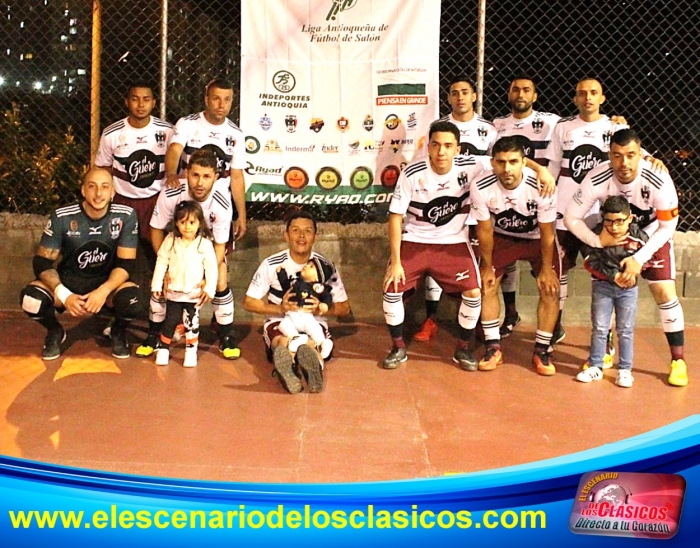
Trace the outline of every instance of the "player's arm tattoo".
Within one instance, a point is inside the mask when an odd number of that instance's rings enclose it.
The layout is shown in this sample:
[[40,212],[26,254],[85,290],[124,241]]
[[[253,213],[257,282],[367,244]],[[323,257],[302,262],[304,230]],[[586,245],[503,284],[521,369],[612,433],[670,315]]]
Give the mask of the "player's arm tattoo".
[[[42,272],[39,277],[40,281],[42,282],[53,292],[57,286],[61,284],[61,280],[56,268],[53,268]],[[60,249],[52,249],[41,246],[39,246],[36,252],[36,256],[56,262],[60,256]]]

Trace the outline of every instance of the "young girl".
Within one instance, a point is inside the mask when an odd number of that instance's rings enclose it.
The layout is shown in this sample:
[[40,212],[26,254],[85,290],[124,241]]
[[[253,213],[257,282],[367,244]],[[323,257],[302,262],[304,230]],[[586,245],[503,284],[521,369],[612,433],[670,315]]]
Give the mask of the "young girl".
[[[163,297],[163,283],[167,271],[169,281],[166,296],[167,303],[166,316],[160,336],[160,345],[156,352],[156,365],[169,365],[169,347],[177,325],[183,323],[185,327],[186,348],[183,367],[193,367],[197,365],[197,351],[199,327],[199,309],[204,302],[212,299],[215,293],[218,274],[217,259],[211,239],[212,235],[205,222],[202,207],[196,202],[186,201],[178,204],[174,214],[172,230],[165,239],[158,252],[151,288],[154,297],[159,299]],[[202,279],[206,283],[201,287]]]

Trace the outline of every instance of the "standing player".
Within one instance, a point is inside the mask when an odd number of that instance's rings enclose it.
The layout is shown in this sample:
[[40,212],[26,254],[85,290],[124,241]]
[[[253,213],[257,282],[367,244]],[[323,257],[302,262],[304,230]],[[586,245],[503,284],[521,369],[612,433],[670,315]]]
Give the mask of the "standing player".
[[150,241],[149,222],[159,194],[165,183],[165,154],[173,133],[173,126],[167,122],[150,115],[155,105],[153,89],[148,83],[135,82],[129,86],[125,101],[129,113],[127,117],[107,127],[102,134],[95,162],[96,166],[105,168],[112,173],[115,191],[114,203],[127,205],[133,208],[138,216],[139,228],[139,237],[150,267],[154,268],[155,258]]
[[71,317],[82,317],[99,313],[105,305],[114,309],[115,321],[111,331],[113,357],[124,359],[130,357],[125,328],[142,312],[138,286],[129,280],[133,272],[138,241],[137,216],[131,207],[113,203],[114,188],[111,174],[103,168],[93,168],[85,176],[81,188],[82,202],[58,208],[50,217],[33,260],[33,267],[36,279],[21,291],[20,302],[24,313],[47,329],[42,355],[43,360],[56,360],[61,354],[61,344],[67,335],[56,317],[57,310],[66,311]]
[[537,330],[532,362],[539,374],[547,376],[555,374],[556,370],[550,359],[548,352],[557,315],[559,286],[560,262],[554,225],[556,218],[556,191],[552,196],[544,197],[539,194],[535,173],[525,166],[524,152],[517,138],[511,136],[498,139],[493,148],[492,169],[471,184],[472,213],[478,222],[477,231],[480,250],[483,299],[482,322],[487,350],[477,367],[481,370],[494,370],[502,360],[498,320],[499,314],[498,286],[507,266],[518,260],[529,260],[536,275],[539,294]]
[[[668,383],[674,386],[686,386],[688,382],[686,365],[684,359],[684,314],[676,293],[673,235],[678,223],[678,196],[673,182],[667,173],[655,173],[650,162],[644,159],[639,138],[634,130],[627,129],[616,132],[612,137],[609,155],[610,161],[591,170],[575,193],[567,208],[564,220],[569,230],[584,243],[592,247],[606,247],[620,243],[608,234],[596,235],[582,222],[587,213],[596,203],[602,204],[608,196],[623,195],[630,203],[631,209],[639,225],[649,236],[649,240],[633,255],[620,261],[622,268],[621,285],[632,287],[640,273],[649,283],[649,288],[660,311],[661,321],[671,352],[671,367]],[[641,270],[646,263],[647,269]]]
[[[559,318],[553,340],[553,345],[565,338],[565,333],[561,325],[561,318],[564,305],[568,292],[568,281],[567,272],[576,265],[581,243],[576,237],[569,233],[563,221],[563,216],[572,197],[588,172],[603,162],[607,161],[611,136],[618,130],[628,128],[627,123],[617,123],[599,111],[605,100],[601,83],[593,78],[584,78],[577,83],[573,101],[579,111],[578,115],[561,119],[555,128],[550,144],[545,155],[549,161],[549,170],[557,180],[558,203],[557,208],[557,229],[559,242],[563,252]],[[645,153],[646,159],[652,162],[654,171],[667,171],[662,163]],[[598,210],[596,205],[591,214],[595,214]]]
[[[549,165],[545,153],[556,125],[560,118],[557,114],[535,111],[532,106],[537,100],[536,84],[532,77],[525,75],[517,75],[511,79],[508,92],[508,99],[511,109],[511,115],[495,118],[494,123],[499,137],[514,136],[522,146],[526,157],[543,166]],[[501,282],[501,286],[505,307],[505,315],[500,330],[501,338],[508,337],[521,320],[516,307],[517,272],[516,265],[512,264],[508,266]]]
[[[226,359],[236,359],[240,357],[240,350],[232,337],[234,311],[233,296],[229,287],[225,257],[225,250],[228,239],[232,214],[232,208],[227,195],[215,186],[218,165],[216,155],[211,151],[204,149],[194,152],[190,157],[186,177],[176,189],[165,188],[159,196],[157,204],[150,222],[153,247],[157,254],[166,236],[165,232],[174,217],[176,206],[182,201],[197,201],[202,208],[205,220],[214,237],[214,248],[219,269],[215,295],[226,295],[230,297],[224,302],[213,300],[214,314],[219,326],[220,350]],[[158,347],[158,337],[165,319],[165,300],[152,297],[150,302],[149,317],[149,335],[136,352],[138,357],[149,357]]]
[[246,231],[245,188],[243,169],[246,165],[244,159],[245,154],[243,133],[234,123],[227,118],[233,105],[233,86],[228,81],[221,79],[214,79],[205,87],[205,110],[180,119],[176,124],[173,138],[167,151],[165,164],[167,177],[167,183],[170,188],[178,188],[186,167],[193,152],[203,147],[215,153],[218,160],[218,177],[217,184],[230,188],[230,194],[238,216],[235,224],[234,235],[236,240],[242,238]]
[[[448,89],[447,98],[451,111],[448,115],[438,119],[437,122],[448,122],[453,124],[459,129],[459,153],[465,155],[488,157],[488,151],[497,138],[496,128],[493,124],[477,114],[474,109],[474,104],[478,97],[475,86],[470,78],[460,75],[450,81]],[[426,319],[414,336],[415,341],[428,341],[438,332],[438,325],[435,320],[442,292],[441,288],[429,274],[425,279],[425,293]],[[415,158],[426,156],[428,152],[429,138],[426,136]],[[475,226],[475,222],[469,216],[466,222],[471,226]],[[486,168],[486,160],[480,158],[483,162]]]
[[460,338],[452,359],[464,370],[476,370],[477,363],[468,348],[481,308],[478,270],[465,223],[469,210],[469,182],[484,170],[473,157],[458,156],[460,131],[451,122],[439,121],[431,125],[429,136],[428,155],[409,164],[400,175],[389,208],[389,239],[391,255],[383,283],[384,290],[383,305],[385,318],[393,342],[392,349],[381,365],[387,369],[394,369],[407,360],[406,344],[403,338],[404,308],[403,298],[406,292],[413,291],[421,277],[429,274],[450,293],[462,294],[458,317]]

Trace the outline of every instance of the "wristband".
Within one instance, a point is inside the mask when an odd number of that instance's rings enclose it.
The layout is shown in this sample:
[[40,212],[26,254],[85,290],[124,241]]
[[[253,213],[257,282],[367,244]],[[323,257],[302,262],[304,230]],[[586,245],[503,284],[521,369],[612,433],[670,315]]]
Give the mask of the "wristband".
[[65,305],[66,301],[70,296],[75,293],[72,292],[62,284],[59,284],[54,291],[55,295],[61,303]]

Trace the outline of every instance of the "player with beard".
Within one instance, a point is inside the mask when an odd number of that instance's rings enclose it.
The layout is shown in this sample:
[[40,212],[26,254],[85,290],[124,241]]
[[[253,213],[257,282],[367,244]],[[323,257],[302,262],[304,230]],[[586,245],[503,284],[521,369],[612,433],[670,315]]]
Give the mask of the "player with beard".
[[639,274],[648,281],[650,290],[660,312],[662,326],[669,345],[672,358],[668,383],[674,386],[686,386],[688,382],[686,364],[684,360],[684,314],[676,293],[673,236],[678,223],[678,194],[668,173],[654,173],[651,163],[643,158],[640,139],[634,130],[626,129],[617,132],[612,136],[609,154],[609,161],[591,170],[575,193],[566,210],[564,221],[569,230],[586,245],[598,248],[619,244],[608,234],[595,235],[582,220],[594,204],[602,204],[608,196],[622,195],[629,201],[631,209],[640,228],[649,234],[649,239],[635,254],[620,261],[622,272],[620,286],[633,287]]
[[555,366],[551,363],[548,351],[557,317],[560,267],[560,260],[554,226],[556,218],[556,191],[552,196],[544,197],[539,193],[534,172],[525,166],[524,152],[517,137],[502,137],[493,145],[492,169],[471,184],[472,213],[478,223],[477,230],[480,250],[483,303],[481,318],[487,347],[484,357],[479,361],[478,368],[484,371],[494,370],[502,360],[498,320],[499,314],[498,286],[507,266],[518,260],[528,260],[536,276],[539,295],[537,314],[537,330],[532,362],[540,375],[548,376],[556,374]]
[[134,82],[129,87],[124,101],[129,113],[127,117],[107,127],[102,133],[95,162],[96,166],[105,168],[112,173],[115,191],[114,203],[128,205],[136,211],[139,224],[139,237],[151,270],[155,264],[155,258],[150,241],[149,222],[159,194],[165,183],[165,154],[173,134],[173,126],[169,123],[151,115],[156,103],[152,85],[141,82]]
[[[618,123],[600,111],[602,105],[606,100],[601,83],[595,78],[585,77],[577,83],[573,101],[578,109],[578,115],[562,118],[556,126],[545,155],[549,162],[548,168],[557,181],[558,202],[557,207],[557,230],[559,242],[564,254],[562,261],[562,276],[560,288],[560,310],[553,340],[553,345],[562,340],[565,334],[561,324],[562,312],[568,293],[568,281],[567,272],[576,265],[576,261],[580,251],[581,242],[569,232],[563,221],[564,214],[570,201],[588,172],[603,162],[607,161],[611,137],[616,131],[630,127],[625,123]],[[652,170],[659,172],[668,172],[663,163],[644,152],[644,157],[652,163]],[[597,215],[598,207],[597,202],[589,215]]]
[[218,176],[217,185],[223,191],[229,191],[238,216],[235,221],[234,236],[236,240],[242,238],[246,231],[247,223],[246,219],[245,185],[243,171],[246,165],[245,161],[244,134],[228,117],[233,104],[233,85],[224,79],[214,79],[205,87],[205,110],[182,118],[177,122],[173,138],[167,151],[165,164],[167,177],[167,183],[170,188],[178,188],[191,155],[198,149],[205,148],[214,152],[218,160]]
[[136,214],[131,207],[113,203],[114,189],[112,174],[103,168],[93,168],[85,175],[81,188],[83,199],[80,203],[58,208],[50,216],[33,260],[33,268],[36,278],[20,292],[20,304],[26,314],[47,329],[42,355],[43,360],[54,360],[61,356],[61,343],[66,339],[66,333],[56,316],[57,311],[79,318],[97,314],[106,306],[114,311],[114,323],[111,331],[113,356],[122,360],[130,356],[126,328],[142,311],[138,286],[129,280],[134,269],[138,239],[138,223]]

